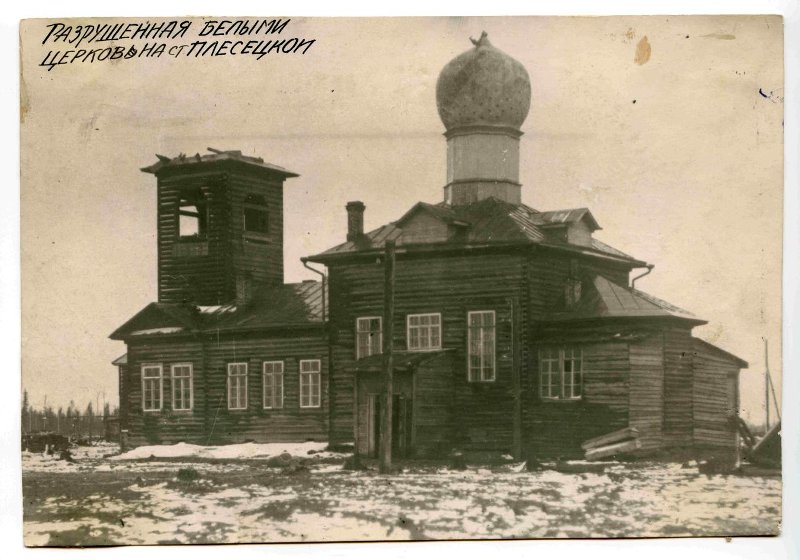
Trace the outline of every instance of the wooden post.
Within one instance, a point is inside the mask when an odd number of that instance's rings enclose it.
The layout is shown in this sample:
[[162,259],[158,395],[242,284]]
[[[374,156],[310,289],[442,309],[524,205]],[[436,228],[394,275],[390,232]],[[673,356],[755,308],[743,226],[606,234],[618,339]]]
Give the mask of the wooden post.
[[767,433],[770,429],[770,409],[769,402],[770,396],[769,391],[770,381],[770,377],[768,361],[768,343],[767,339],[764,339],[765,347],[765,404],[766,426]]
[[512,381],[513,403],[513,414],[512,427],[513,429],[512,454],[516,460],[522,460],[522,397],[521,366],[521,358],[520,354],[521,350],[520,333],[521,328],[519,299],[515,297],[510,299],[511,324],[512,330],[511,334],[512,354]]
[[385,244],[384,269],[385,276],[384,281],[383,346],[383,372],[384,388],[383,392],[384,400],[380,426],[381,443],[380,464],[380,472],[385,473],[391,472],[392,466],[392,408],[393,386],[393,329],[394,307],[395,261],[395,241],[387,240]]

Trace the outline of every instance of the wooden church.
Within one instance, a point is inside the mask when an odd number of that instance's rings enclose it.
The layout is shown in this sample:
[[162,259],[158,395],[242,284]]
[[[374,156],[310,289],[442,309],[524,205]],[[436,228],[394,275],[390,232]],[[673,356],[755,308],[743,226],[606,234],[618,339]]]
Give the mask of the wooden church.
[[[635,453],[733,454],[737,444],[738,375],[746,362],[692,335],[692,329],[706,321],[633,287],[635,270],[647,275],[653,266],[594,238],[601,225],[587,208],[539,211],[520,202],[519,139],[530,107],[531,89],[528,74],[519,62],[492,46],[484,34],[471,49],[444,66],[435,89],[447,144],[447,178],[441,203],[417,203],[394,222],[365,232],[363,202],[347,204],[347,231],[340,245],[301,260],[326,266],[324,281],[282,284],[282,188],[296,174],[235,151],[165,158],[144,169],[158,178],[159,301],[146,307],[111,335],[127,344],[127,357],[119,361],[122,422],[130,443],[191,441],[195,443],[327,439],[334,444],[354,442],[360,455],[375,455],[379,447],[384,333],[393,332],[393,448],[404,457],[442,456],[454,451],[512,454],[517,457],[583,456],[582,443],[615,432],[635,434]],[[384,325],[384,251],[388,240],[396,246],[392,326]]]

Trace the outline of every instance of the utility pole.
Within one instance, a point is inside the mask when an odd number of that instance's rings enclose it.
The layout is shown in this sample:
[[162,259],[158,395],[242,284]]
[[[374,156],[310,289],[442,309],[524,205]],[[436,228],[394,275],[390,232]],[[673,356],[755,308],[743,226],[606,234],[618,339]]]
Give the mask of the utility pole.
[[392,469],[392,436],[393,372],[393,336],[394,302],[395,270],[395,240],[387,240],[385,244],[384,267],[384,310],[382,322],[383,330],[383,367],[384,389],[384,401],[383,412],[380,424],[381,445],[380,468],[380,473],[389,473]]
[[764,338],[765,366],[765,406],[766,428],[767,433],[770,429],[770,407],[769,402],[770,396],[769,392],[770,384],[770,377],[768,361],[768,340]]

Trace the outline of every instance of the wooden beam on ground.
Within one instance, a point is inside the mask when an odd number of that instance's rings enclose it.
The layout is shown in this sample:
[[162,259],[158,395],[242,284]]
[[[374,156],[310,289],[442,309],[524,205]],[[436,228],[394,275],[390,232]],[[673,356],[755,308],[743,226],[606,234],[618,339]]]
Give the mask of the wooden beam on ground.
[[637,428],[633,427],[628,427],[586,441],[581,444],[581,448],[585,451],[596,447],[603,446],[624,440],[631,439],[638,437],[639,432]]
[[633,439],[622,442],[594,448],[585,452],[585,458],[588,460],[596,460],[611,457],[618,454],[629,453],[641,448],[641,442],[637,439]]

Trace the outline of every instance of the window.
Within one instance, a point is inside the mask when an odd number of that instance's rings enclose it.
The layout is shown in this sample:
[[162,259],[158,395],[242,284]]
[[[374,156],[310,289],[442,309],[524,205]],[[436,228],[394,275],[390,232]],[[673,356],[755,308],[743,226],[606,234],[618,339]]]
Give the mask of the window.
[[357,359],[382,353],[382,321],[381,317],[359,317],[356,322],[356,357]]
[[301,360],[299,364],[300,368],[300,408],[313,408],[321,406],[321,360]]
[[191,410],[193,405],[193,368],[192,364],[175,364],[171,366],[172,394],[172,408],[177,411],[184,410]]
[[265,235],[269,234],[269,216],[266,202],[263,196],[255,194],[248,194],[244,201],[243,208],[243,228],[245,232],[254,233]]
[[142,375],[142,385],[143,411],[160,411],[162,407],[163,395],[163,369],[161,364],[144,364],[141,369]]
[[186,239],[205,238],[208,221],[207,208],[205,197],[200,189],[192,189],[181,193],[179,206],[178,217],[179,237]]
[[539,367],[540,377],[540,395],[542,399],[564,400],[581,398],[582,394],[583,370],[582,349],[574,347],[548,348],[540,351]]
[[470,311],[468,315],[468,346],[469,350],[468,377],[469,382],[490,381],[495,381],[495,311]]
[[416,314],[407,316],[407,324],[408,350],[434,350],[441,349],[441,314],[437,313],[431,314]]
[[283,385],[284,361],[264,361],[262,371],[263,379],[263,409],[279,409],[283,408]]
[[238,363],[232,363],[228,364],[228,410],[242,410],[247,408],[247,382],[248,364],[243,362]]

